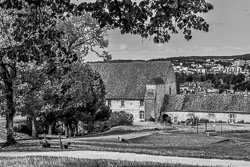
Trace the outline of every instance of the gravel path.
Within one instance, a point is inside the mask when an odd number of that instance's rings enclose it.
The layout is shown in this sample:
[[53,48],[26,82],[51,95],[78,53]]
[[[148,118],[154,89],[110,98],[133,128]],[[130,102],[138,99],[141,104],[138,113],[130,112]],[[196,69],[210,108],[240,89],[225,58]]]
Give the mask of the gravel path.
[[118,135],[120,134],[112,135],[103,136],[89,137],[82,137],[72,138],[71,141],[76,141],[91,140],[113,140],[117,141],[118,140],[118,136],[120,136],[120,137],[128,140],[136,138],[143,137],[151,135],[155,133],[159,133],[161,131],[157,132],[159,131],[155,132],[137,132],[126,134]]
[[145,154],[125,153],[113,152],[91,151],[62,151],[58,152],[0,152],[0,157],[15,157],[36,156],[48,156],[69,157],[78,158],[97,159],[101,159],[122,160],[132,161],[147,162],[153,162],[181,164],[193,165],[208,166],[234,167],[250,167],[250,161],[234,160],[209,159],[195,158],[181,157],[161,156],[149,155]]

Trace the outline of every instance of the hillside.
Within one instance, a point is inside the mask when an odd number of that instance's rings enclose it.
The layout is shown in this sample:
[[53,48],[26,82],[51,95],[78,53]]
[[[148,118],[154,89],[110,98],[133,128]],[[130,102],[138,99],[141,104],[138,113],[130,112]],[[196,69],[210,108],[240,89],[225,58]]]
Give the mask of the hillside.
[[207,59],[235,59],[250,60],[250,54],[244,54],[242,55],[223,56],[186,56],[176,57],[162,58],[147,60],[133,60],[129,59],[119,60],[103,61],[91,62],[87,62],[91,64],[94,63],[120,63],[137,62],[142,62],[159,61],[175,61],[180,60],[184,61],[185,60],[190,60],[194,59],[195,60],[205,61]]

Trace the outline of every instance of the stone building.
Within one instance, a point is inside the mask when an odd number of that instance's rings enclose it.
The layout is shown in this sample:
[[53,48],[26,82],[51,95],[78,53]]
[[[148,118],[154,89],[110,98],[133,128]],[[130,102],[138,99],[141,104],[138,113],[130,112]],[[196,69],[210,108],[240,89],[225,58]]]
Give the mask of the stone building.
[[186,95],[180,94],[182,95],[166,95],[164,101],[163,107],[160,113],[161,117],[167,116],[170,117],[173,123],[184,122],[192,116],[198,117],[200,119],[204,119],[213,122],[237,123],[250,123],[250,95],[246,94],[237,95],[235,94],[192,94]]
[[177,94],[177,89],[176,80],[173,68],[171,62],[167,61],[128,61],[126,62],[106,62],[92,63],[90,64],[93,69],[99,72],[105,84],[106,88],[106,104],[110,107],[112,111],[125,111],[132,114],[135,122],[139,121],[152,120],[157,120],[160,116],[160,112],[164,99],[165,95]]

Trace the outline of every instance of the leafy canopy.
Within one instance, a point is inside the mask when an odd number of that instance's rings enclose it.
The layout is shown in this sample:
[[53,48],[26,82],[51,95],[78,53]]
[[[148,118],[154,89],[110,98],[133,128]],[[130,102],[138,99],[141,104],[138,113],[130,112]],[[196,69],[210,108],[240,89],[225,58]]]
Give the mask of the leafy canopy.
[[119,28],[122,34],[126,33],[137,34],[144,38],[153,37],[154,42],[159,43],[169,42],[171,34],[177,34],[179,29],[183,32],[185,39],[190,40],[192,37],[192,29],[208,32],[209,28],[209,25],[198,13],[205,13],[213,9],[212,5],[204,0],[142,0],[138,3],[132,0],[98,0],[93,3],[81,1],[79,5],[74,4],[69,0],[2,0],[1,6],[5,8],[11,8],[22,9],[25,3],[35,7],[34,9],[38,10],[42,6],[47,6],[51,8],[51,17],[60,17],[66,12],[76,15],[80,15],[87,12],[90,13],[93,18],[97,19],[101,27],[110,26],[113,28]]

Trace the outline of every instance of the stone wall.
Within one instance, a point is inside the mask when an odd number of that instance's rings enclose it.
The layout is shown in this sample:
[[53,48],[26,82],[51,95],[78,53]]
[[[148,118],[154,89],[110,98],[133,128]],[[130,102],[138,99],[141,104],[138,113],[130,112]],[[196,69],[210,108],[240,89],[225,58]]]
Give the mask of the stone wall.
[[[194,114],[196,116],[200,118],[207,119],[214,122],[233,122],[235,123],[244,121],[250,123],[250,95],[222,94],[193,94],[189,95],[165,95],[164,102],[161,109],[160,116],[167,113],[171,117],[173,121],[177,119],[177,122],[184,121],[189,118],[190,118],[190,114]],[[233,120],[229,119],[233,117]]]
[[[140,100],[111,100],[111,104],[110,109],[111,107],[112,112],[119,111],[124,111],[129,113],[133,115],[134,121],[134,122],[145,121],[140,119],[140,111],[144,111],[145,113],[145,111],[144,107],[145,103],[144,104],[143,106],[140,106]],[[121,101],[124,101],[124,106],[121,106]],[[108,105],[108,103],[106,100],[106,105]]]

